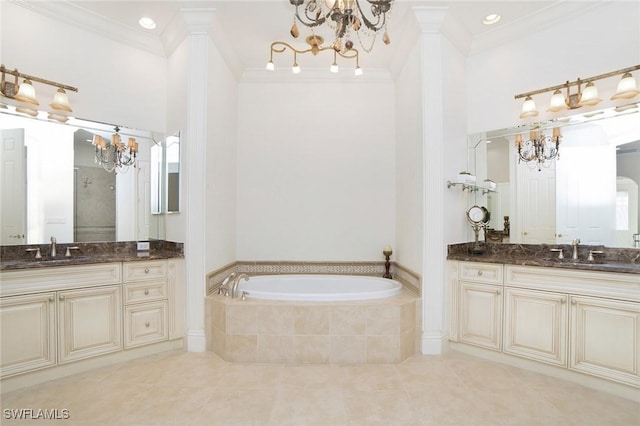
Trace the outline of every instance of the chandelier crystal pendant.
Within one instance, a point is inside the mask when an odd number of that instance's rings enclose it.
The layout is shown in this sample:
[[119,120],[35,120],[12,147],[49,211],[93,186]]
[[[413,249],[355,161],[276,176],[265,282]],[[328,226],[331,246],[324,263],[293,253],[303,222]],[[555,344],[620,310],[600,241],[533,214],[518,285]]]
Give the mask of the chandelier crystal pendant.
[[515,143],[518,155],[518,164],[522,161],[526,162],[541,171],[542,166],[548,166],[550,161],[559,157],[559,146],[562,135],[559,127],[554,128],[551,137],[544,135],[542,131],[535,129],[530,131],[529,140],[523,141],[523,137],[520,133],[515,136]]
[[[295,39],[300,35],[296,21],[312,29],[324,25],[330,26],[335,35],[335,39],[332,44],[334,50],[343,52],[350,50],[354,44],[353,40],[354,34],[363,50],[368,53],[372,50],[378,33],[384,30],[383,41],[387,45],[391,43],[387,28],[388,18],[391,11],[393,0],[289,0],[291,5],[295,6],[294,22],[290,32]],[[371,37],[371,42],[365,45],[361,34]]]
[[110,142],[100,135],[94,135],[92,143],[95,148],[95,163],[100,165],[107,171],[113,173],[123,173],[127,172],[129,166],[136,167],[136,159],[139,148],[135,138],[129,137],[126,146],[122,141],[120,134],[119,135],[120,128],[116,126]]

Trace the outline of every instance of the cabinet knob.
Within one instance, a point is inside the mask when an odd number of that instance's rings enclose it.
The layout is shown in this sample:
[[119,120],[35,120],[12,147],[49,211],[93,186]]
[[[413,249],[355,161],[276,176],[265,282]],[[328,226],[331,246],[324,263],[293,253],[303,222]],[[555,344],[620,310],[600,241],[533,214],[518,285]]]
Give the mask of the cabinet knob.
[[478,273],[477,274],[480,276],[484,275],[482,274],[484,273],[480,270],[476,272]]
[[59,295],[59,300],[64,300],[65,298],[65,296],[63,295]]
[[571,303],[572,305],[576,305],[577,303],[578,302],[574,299],[572,299]]
[[145,322],[145,327],[148,327],[146,328],[150,327],[150,322]]
[[499,295],[503,292],[500,290],[496,290],[496,294]]
[[561,304],[565,304],[566,302],[566,297],[562,297],[560,300]]
[[145,289],[144,292],[145,295],[149,295],[149,289]]
[[50,302],[54,302],[54,300],[55,300],[53,296],[49,297],[48,301]]
[[144,271],[145,273],[149,273],[149,268],[145,268]]

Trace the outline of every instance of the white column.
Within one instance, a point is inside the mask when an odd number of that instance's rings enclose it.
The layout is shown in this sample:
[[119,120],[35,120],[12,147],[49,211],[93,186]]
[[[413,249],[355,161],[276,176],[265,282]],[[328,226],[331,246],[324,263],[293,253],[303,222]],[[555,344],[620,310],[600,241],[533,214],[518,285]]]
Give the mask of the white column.
[[[423,280],[422,295],[423,317],[422,354],[439,354],[446,350],[448,338],[447,325],[447,298],[445,289],[446,275],[446,253],[449,235],[446,229],[448,218],[458,210],[458,206],[452,206],[445,193],[449,170],[446,162],[459,161],[451,158],[451,144],[466,144],[466,137],[461,142],[459,136],[454,138],[447,125],[452,119],[446,115],[453,113],[445,100],[445,88],[451,86],[452,77],[448,69],[451,53],[460,54],[456,47],[467,41],[465,33],[460,31],[460,27],[447,14],[447,8],[431,7],[414,7],[414,12],[421,31],[419,42],[421,57],[423,121],[423,176],[424,188],[423,201],[424,215],[423,258],[422,262]],[[464,127],[466,119],[465,112],[456,107],[453,112],[459,119],[460,126]],[[458,82],[460,87],[464,87],[464,82]]]
[[204,315],[205,279],[205,262],[206,248],[204,236],[206,212],[205,183],[206,170],[207,98],[208,65],[210,40],[209,33],[214,11],[210,9],[181,10],[188,35],[184,43],[187,43],[187,118],[183,143],[183,155],[186,160],[181,172],[185,180],[184,209],[186,216],[186,227],[185,250],[187,349],[191,352],[204,352],[206,348],[204,330]]

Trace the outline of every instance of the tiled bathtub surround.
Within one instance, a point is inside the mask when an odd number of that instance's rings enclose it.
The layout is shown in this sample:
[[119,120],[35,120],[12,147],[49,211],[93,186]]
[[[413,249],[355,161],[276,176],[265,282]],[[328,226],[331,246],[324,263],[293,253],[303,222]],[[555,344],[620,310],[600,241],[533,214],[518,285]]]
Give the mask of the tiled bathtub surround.
[[416,343],[421,323],[419,298],[405,288],[401,295],[385,299],[348,302],[305,302],[233,299],[216,294],[206,297],[205,315],[207,348],[227,361],[240,362],[324,364],[400,363],[416,353]]

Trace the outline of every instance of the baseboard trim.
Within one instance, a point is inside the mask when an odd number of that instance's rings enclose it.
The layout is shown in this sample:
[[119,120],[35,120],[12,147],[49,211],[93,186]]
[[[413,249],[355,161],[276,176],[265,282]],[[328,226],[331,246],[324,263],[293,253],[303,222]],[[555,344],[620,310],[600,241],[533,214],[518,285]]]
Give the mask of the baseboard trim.
[[443,354],[447,352],[449,347],[448,342],[448,333],[439,334],[441,333],[433,334],[423,333],[422,337],[421,348],[421,353],[427,355],[439,355]]
[[187,352],[206,352],[206,340],[204,330],[188,330],[187,333]]

